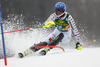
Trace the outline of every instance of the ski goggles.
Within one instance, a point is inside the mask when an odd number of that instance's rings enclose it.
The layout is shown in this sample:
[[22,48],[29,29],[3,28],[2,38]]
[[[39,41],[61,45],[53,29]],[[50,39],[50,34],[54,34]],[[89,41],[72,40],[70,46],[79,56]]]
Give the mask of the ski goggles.
[[59,12],[63,13],[65,11],[62,9],[55,9],[56,13]]

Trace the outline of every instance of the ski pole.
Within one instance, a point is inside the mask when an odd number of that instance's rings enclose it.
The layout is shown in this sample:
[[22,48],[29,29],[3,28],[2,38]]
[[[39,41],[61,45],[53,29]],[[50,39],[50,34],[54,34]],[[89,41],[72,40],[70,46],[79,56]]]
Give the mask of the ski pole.
[[[33,28],[29,28],[17,30],[5,32],[3,33],[9,33],[22,31],[35,29],[38,28],[48,28],[52,25],[54,25],[56,24],[52,21],[51,21],[46,24],[46,25]],[[0,34],[2,34],[1,32]]]
[[84,45],[88,45],[94,42],[96,42],[96,40],[93,40],[89,42]]
[[[21,31],[28,30],[30,30],[30,28],[26,28],[26,29],[15,30],[13,31],[3,32],[5,33],[9,33]],[[0,34],[2,34],[1,32]]]

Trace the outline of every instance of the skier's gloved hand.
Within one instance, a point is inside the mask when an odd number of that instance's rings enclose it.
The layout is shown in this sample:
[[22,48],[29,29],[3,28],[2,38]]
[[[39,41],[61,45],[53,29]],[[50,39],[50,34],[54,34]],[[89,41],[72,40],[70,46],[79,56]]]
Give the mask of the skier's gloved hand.
[[82,46],[78,41],[76,44],[76,49],[78,50],[82,50]]
[[44,26],[42,27],[50,28],[51,26],[55,26],[55,22],[51,21],[49,22]]

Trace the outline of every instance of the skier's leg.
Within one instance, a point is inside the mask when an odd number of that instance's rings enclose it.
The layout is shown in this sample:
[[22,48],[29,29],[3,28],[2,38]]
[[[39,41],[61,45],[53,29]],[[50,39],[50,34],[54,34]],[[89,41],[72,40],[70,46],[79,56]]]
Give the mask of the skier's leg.
[[38,51],[40,48],[37,49],[34,47],[39,46],[46,46],[47,44],[47,42],[41,42],[38,44],[34,45],[30,47],[30,51],[31,50],[34,52]]
[[32,54],[32,53],[37,51],[41,48],[37,49],[34,47],[39,46],[46,46],[48,44],[45,42],[40,42],[40,43],[30,47],[30,48],[22,52],[23,53],[18,53],[18,55],[21,59],[22,58],[25,56]]
[[[46,46],[47,45],[58,36],[61,32],[60,32],[56,29],[52,32],[54,33],[52,33],[47,37],[45,42],[41,42],[38,44],[32,46],[28,49],[21,53],[19,53],[19,57],[21,58],[28,55],[29,54],[30,54],[39,50],[40,48],[39,49],[35,49],[36,46]],[[44,49],[49,51],[50,48],[46,48]]]
[[63,32],[64,36],[63,40],[62,38],[62,43],[66,43],[70,42],[71,37],[72,33],[71,30],[68,30],[68,32]]
[[[53,46],[59,43],[63,38],[64,37],[62,33],[56,28],[53,32],[54,33],[51,33],[46,39],[47,44],[48,42],[48,46]],[[50,52],[50,48],[43,48],[45,49],[40,52],[41,55],[45,55],[49,50]]]
[[57,31],[57,27],[46,39],[47,40],[45,40],[48,44],[58,36],[61,32],[58,30]]
[[52,33],[47,37],[45,42],[42,42],[33,46],[30,47],[31,50],[35,52],[39,50],[40,48],[39,49],[35,49],[36,46],[44,46],[48,45],[51,41],[52,40],[57,37],[57,34],[58,36],[60,32],[56,29],[52,32],[54,33]]
[[[60,41],[63,43],[68,43],[70,41],[71,37],[71,33],[72,33],[70,29],[69,28],[68,32],[65,32],[61,33],[60,31],[60,34],[58,30],[57,30],[52,34],[56,36],[56,38],[52,40],[51,38],[51,43],[50,41],[49,46],[53,46],[57,45]],[[39,53],[42,55],[46,55],[47,52],[51,50],[49,49],[53,49],[51,48],[47,48],[43,50]],[[50,40],[47,40],[48,43]],[[59,35],[55,35],[58,34],[59,33]]]
[[[64,37],[63,33],[60,33],[56,38],[49,43],[49,46],[54,46],[58,44]],[[51,50],[49,49],[53,49],[51,48],[46,48],[39,53],[42,55],[46,55],[47,52]]]
[[49,43],[49,46],[54,46],[58,44],[64,37],[64,34],[62,33],[60,33],[56,38]]

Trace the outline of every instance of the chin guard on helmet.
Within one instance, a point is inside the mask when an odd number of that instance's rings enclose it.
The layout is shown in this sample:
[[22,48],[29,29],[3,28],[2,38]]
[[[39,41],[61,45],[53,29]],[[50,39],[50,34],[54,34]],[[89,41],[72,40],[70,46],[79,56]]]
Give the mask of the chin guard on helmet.
[[59,15],[56,14],[58,18],[59,16],[59,18],[64,15],[64,13],[63,13]]

